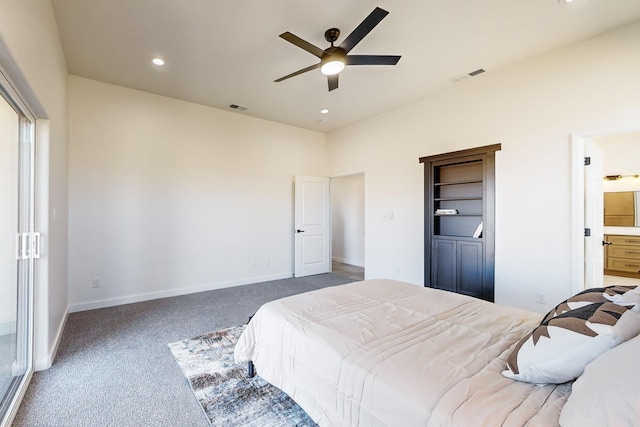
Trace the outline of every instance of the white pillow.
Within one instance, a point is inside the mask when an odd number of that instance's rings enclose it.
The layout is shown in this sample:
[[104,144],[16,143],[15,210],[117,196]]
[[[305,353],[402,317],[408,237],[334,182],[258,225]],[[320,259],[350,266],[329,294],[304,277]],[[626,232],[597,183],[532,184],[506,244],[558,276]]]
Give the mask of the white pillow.
[[640,333],[640,307],[635,304],[616,304],[608,301],[589,304],[554,316],[551,312],[541,324],[519,342],[507,360],[507,370],[501,372],[505,377],[535,384],[563,383],[574,379],[581,375],[586,365],[608,350]]
[[587,366],[583,374],[573,383],[572,392],[561,412],[560,423],[561,427],[640,426],[640,372],[637,368],[640,352],[640,335],[601,355]]

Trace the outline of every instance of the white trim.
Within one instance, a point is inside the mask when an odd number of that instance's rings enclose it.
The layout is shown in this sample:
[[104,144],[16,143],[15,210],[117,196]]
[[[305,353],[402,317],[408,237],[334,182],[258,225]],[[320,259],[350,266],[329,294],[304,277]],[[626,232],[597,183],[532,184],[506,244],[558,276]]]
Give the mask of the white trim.
[[584,233],[585,215],[584,211],[585,207],[584,193],[585,189],[584,178],[584,158],[585,146],[584,139],[581,135],[571,134],[571,151],[572,199],[571,218],[576,222],[572,222],[571,237],[571,290],[572,294],[576,294],[584,289],[584,267],[585,263],[584,254]]
[[134,295],[93,301],[82,303],[74,304],[69,307],[69,313],[79,312],[83,311],[116,306],[158,299],[178,296],[231,287],[259,283],[273,280],[277,280],[291,278],[292,274],[289,272],[237,280],[215,283],[205,284],[198,286],[187,288],[175,289]]
[[364,267],[364,265],[361,265],[362,263],[355,261],[339,257],[332,257],[332,261],[340,262],[340,263],[357,266],[360,267]]
[[43,358],[36,358],[34,361],[34,367],[35,371],[42,371],[48,369],[52,366],[58,351],[61,341],[62,337],[67,321],[70,312],[68,307],[62,320],[60,324],[54,340],[54,344],[48,354]]

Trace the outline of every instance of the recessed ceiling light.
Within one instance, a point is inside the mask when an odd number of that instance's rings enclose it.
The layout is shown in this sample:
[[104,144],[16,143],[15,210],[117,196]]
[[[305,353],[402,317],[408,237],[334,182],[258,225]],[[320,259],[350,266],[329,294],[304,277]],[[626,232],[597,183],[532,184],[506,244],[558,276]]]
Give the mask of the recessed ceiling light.
[[163,59],[159,58],[154,58],[152,61],[154,65],[161,66],[165,64],[165,61]]
[[325,114],[329,113],[329,110],[325,108],[323,109],[321,109],[320,112],[321,114]]

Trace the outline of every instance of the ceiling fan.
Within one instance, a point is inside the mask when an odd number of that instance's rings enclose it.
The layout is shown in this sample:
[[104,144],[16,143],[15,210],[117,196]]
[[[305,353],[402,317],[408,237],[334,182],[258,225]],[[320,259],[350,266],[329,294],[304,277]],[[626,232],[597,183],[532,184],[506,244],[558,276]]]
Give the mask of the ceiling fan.
[[319,63],[302,69],[275,80],[276,83],[312,70],[320,68],[322,73],[328,76],[328,90],[331,91],[338,88],[338,75],[346,65],[396,65],[401,56],[381,55],[347,55],[367,34],[373,30],[389,12],[380,8],[376,7],[360,25],[336,47],[334,43],[340,35],[340,30],[336,28],[328,29],[325,33],[325,39],[332,45],[323,50],[293,34],[287,31],[279,36],[284,39],[321,59]]

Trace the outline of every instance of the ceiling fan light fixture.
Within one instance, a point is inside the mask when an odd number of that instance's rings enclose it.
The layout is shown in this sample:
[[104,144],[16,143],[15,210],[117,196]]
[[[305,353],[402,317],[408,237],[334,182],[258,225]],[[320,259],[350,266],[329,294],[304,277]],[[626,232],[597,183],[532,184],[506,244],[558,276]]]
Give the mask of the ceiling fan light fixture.
[[337,74],[341,72],[345,67],[344,60],[340,59],[333,59],[321,65],[321,73],[328,76]]

